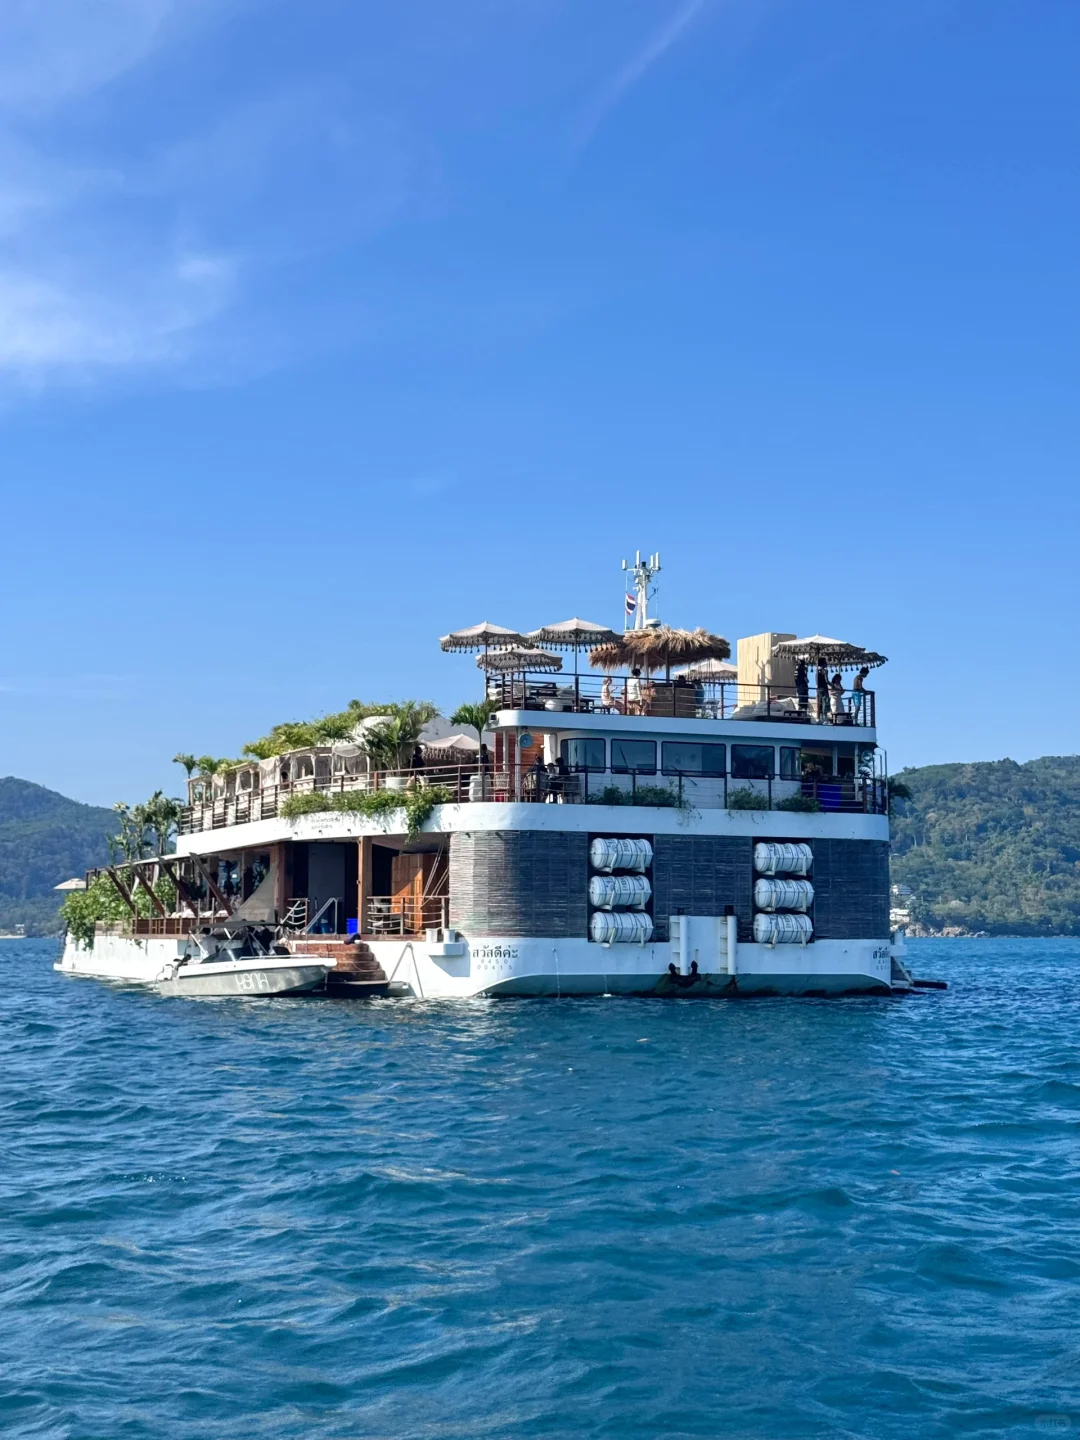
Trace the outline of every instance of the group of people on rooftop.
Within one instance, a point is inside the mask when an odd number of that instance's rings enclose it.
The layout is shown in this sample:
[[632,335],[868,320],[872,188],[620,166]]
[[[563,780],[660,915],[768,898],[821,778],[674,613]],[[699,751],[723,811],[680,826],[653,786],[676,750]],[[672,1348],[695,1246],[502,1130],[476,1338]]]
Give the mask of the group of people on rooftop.
[[[850,723],[848,718],[858,724],[865,700],[865,682],[870,673],[869,666],[864,666],[859,669],[852,684],[849,700],[845,705],[845,690],[842,674],[837,670],[830,679],[827,666],[818,665],[815,674],[815,718],[818,723]],[[799,660],[796,668],[795,687],[799,713],[807,713],[810,709],[808,665],[805,661]]]

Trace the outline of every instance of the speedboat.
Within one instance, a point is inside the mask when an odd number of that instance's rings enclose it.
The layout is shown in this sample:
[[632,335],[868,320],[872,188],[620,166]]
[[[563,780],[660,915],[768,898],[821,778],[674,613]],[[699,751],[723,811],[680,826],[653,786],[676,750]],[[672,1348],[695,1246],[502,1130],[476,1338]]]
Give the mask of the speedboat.
[[269,933],[259,927],[243,923],[221,926],[204,935],[192,936],[186,953],[167,965],[164,974],[155,982],[158,993],[169,996],[258,996],[299,994],[324,987],[328,973],[336,967],[336,959],[329,955],[295,955],[282,946],[269,943]]

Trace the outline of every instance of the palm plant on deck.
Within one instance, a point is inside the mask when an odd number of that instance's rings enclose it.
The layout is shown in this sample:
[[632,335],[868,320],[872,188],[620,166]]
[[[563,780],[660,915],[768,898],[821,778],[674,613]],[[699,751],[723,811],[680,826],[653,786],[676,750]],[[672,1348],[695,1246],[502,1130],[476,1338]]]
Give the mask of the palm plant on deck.
[[395,706],[393,712],[387,719],[369,728],[365,733],[361,742],[364,750],[375,769],[388,770],[402,769],[408,766],[425,725],[433,718],[434,707],[426,702],[405,701]]
[[490,721],[491,717],[499,708],[499,704],[495,699],[487,698],[479,702],[468,702],[459,706],[450,717],[451,724],[464,725],[476,730],[479,743],[483,744],[483,733]]

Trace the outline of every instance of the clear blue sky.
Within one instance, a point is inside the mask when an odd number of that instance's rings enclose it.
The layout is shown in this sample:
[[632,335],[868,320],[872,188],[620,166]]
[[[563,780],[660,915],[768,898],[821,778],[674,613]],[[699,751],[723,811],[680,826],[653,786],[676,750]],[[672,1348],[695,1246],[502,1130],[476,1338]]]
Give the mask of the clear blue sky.
[[99,803],[179,787],[174,750],[231,754],[271,724],[366,700],[421,694],[449,706],[477,691],[473,662],[440,655],[437,635],[484,618],[526,629],[574,614],[619,623],[623,554],[662,549],[661,617],[738,636],[770,628],[838,634],[885,651],[878,713],[892,766],[1077,750],[1078,180],[1080,5],[1066,0],[237,0],[11,0],[0,8],[0,479],[2,486],[0,769]]

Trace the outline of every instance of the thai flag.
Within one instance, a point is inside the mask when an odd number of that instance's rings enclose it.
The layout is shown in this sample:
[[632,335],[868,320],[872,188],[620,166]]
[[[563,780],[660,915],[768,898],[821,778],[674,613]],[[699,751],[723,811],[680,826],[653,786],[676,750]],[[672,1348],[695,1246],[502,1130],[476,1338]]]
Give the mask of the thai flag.
[[637,605],[636,597],[626,593],[625,600],[625,613],[628,618],[633,616]]

